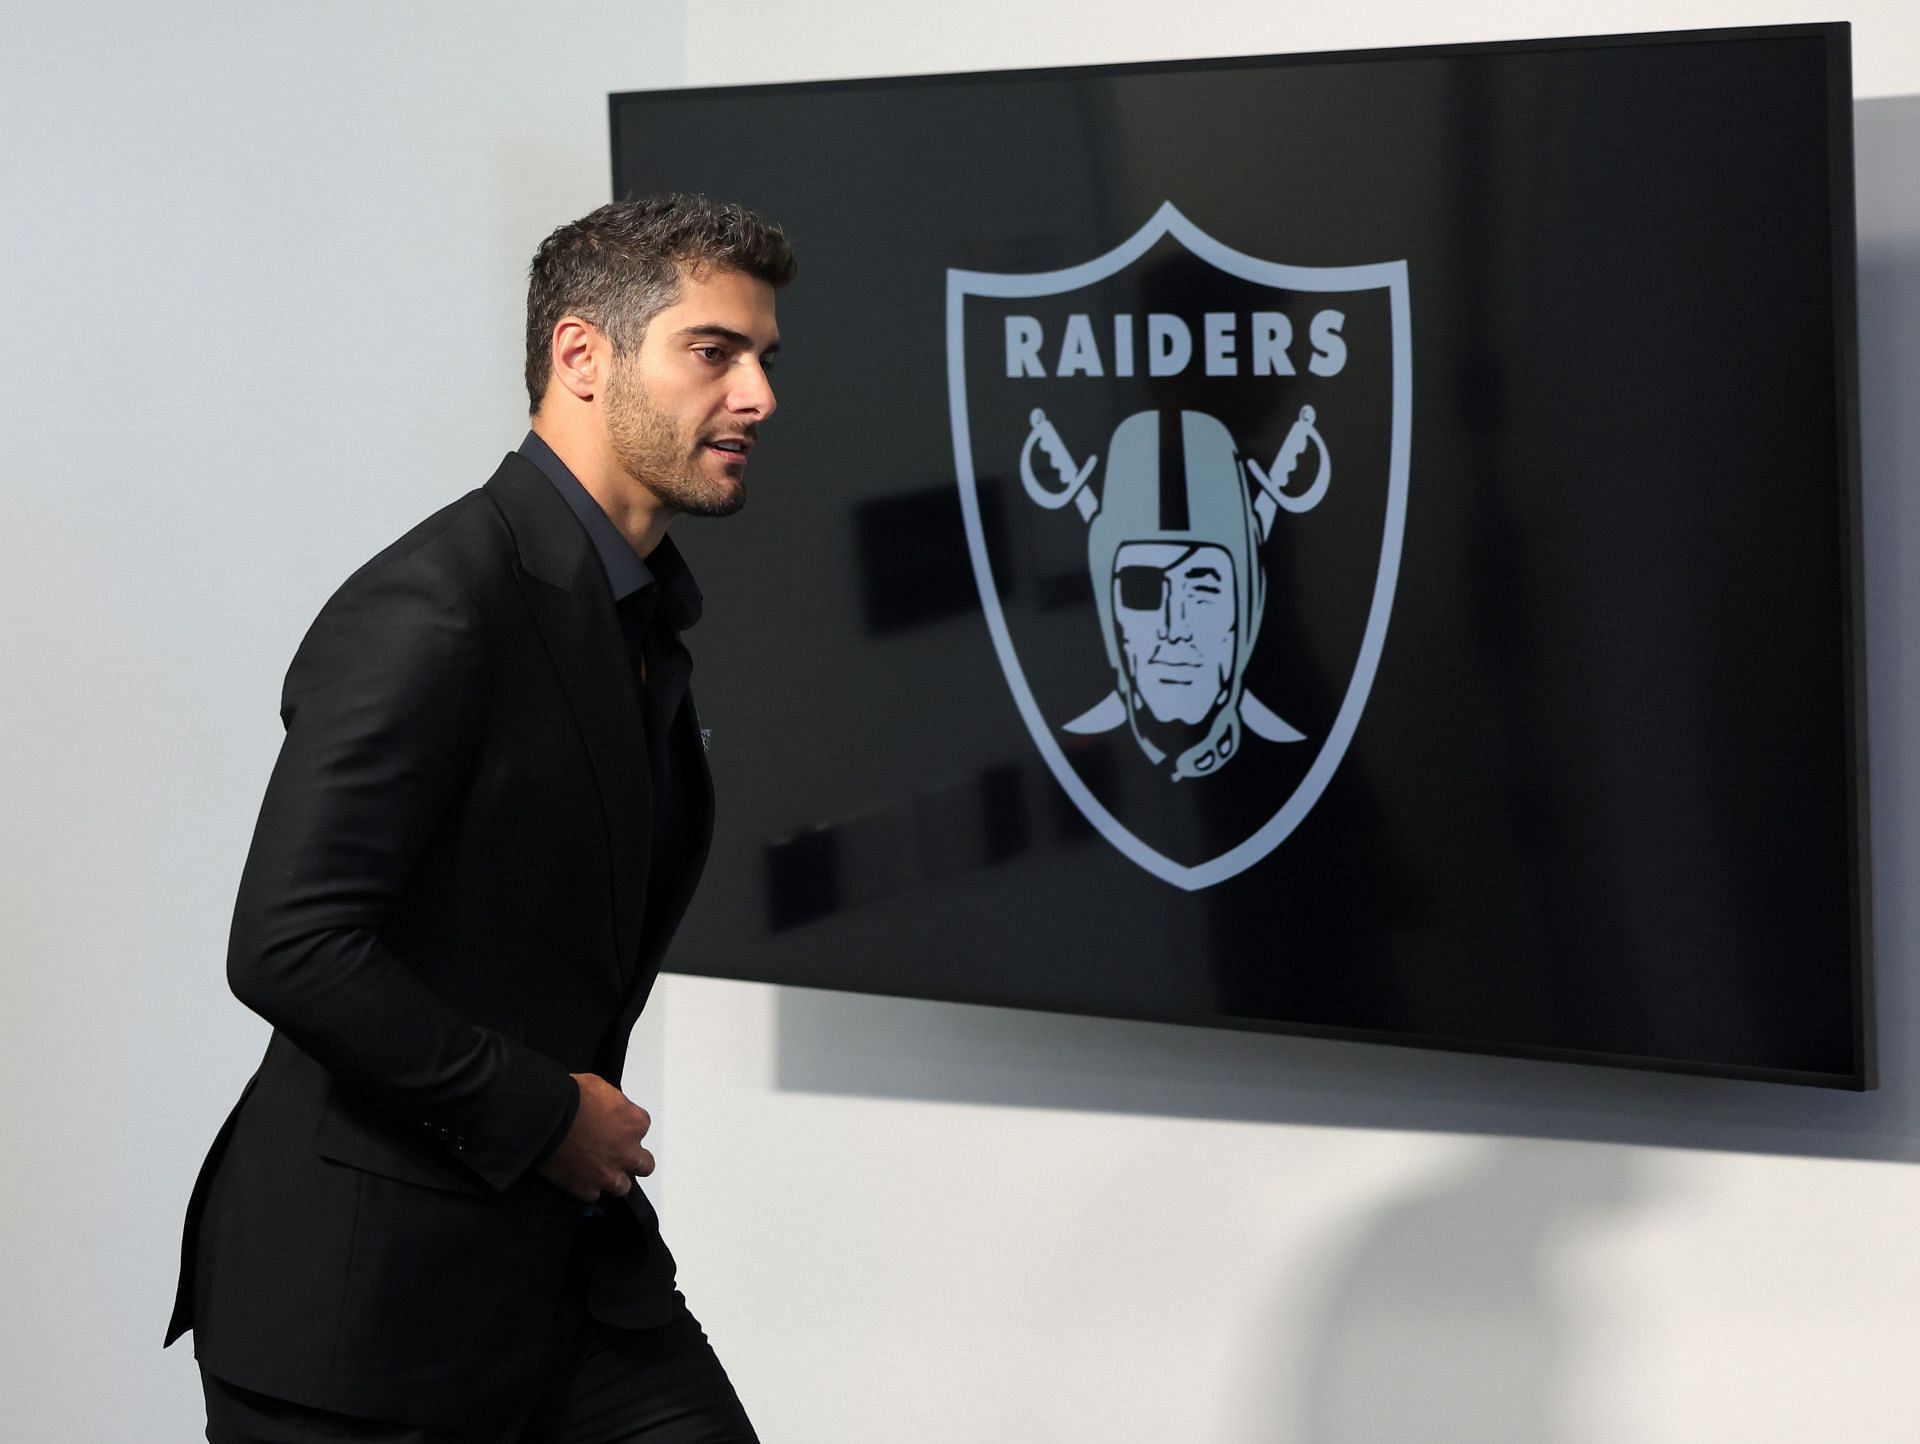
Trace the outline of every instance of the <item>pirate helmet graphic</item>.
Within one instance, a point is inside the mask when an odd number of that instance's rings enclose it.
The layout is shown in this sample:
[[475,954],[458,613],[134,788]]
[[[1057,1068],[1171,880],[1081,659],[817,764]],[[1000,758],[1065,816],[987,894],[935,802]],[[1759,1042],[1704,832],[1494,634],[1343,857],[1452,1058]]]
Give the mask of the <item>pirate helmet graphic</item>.
[[985,625],[1020,720],[1067,801],[1124,857],[1164,882],[1195,892],[1246,872],[1292,834],[1323,796],[1355,737],[1382,656],[1403,549],[1411,450],[1412,356],[1407,262],[1303,267],[1260,258],[1205,233],[1170,201],[1106,253],[1046,272],[947,271],[948,390],[961,511]]
[[1118,426],[1109,445],[1100,509],[1088,530],[1089,572],[1107,654],[1134,738],[1155,764],[1171,757],[1174,778],[1206,775],[1233,756],[1240,742],[1238,709],[1245,667],[1256,642],[1266,593],[1255,518],[1233,439],[1221,421],[1198,411],[1168,410],[1135,413]]
[[[1245,689],[1244,678],[1264,612],[1266,581],[1260,549],[1279,509],[1300,513],[1318,504],[1330,481],[1330,462],[1311,407],[1305,407],[1270,470],[1240,457],[1229,430],[1210,414],[1180,409],[1141,411],[1122,420],[1110,442],[1102,494],[1096,501],[1087,485],[1099,458],[1077,465],[1043,411],[1035,409],[1019,465],[1030,499],[1051,510],[1073,503],[1088,526],[1089,575],[1115,690],[1063,729],[1071,733],[1100,734],[1126,724],[1144,755],[1177,781],[1214,774],[1240,751],[1243,728],[1270,742],[1297,742],[1304,737]],[[1311,443],[1318,455],[1318,472],[1304,493],[1288,492],[1282,484]],[[1049,491],[1032,469],[1035,449],[1044,452],[1065,487]]]

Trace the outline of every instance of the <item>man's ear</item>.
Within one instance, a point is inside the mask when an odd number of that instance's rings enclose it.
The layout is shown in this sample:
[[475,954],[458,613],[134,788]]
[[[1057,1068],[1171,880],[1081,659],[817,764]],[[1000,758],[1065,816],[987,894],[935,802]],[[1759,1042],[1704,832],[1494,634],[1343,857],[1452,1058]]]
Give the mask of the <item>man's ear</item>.
[[576,316],[569,315],[562,318],[554,328],[550,343],[550,358],[553,380],[580,401],[590,402],[604,388],[611,360],[611,342],[598,327]]

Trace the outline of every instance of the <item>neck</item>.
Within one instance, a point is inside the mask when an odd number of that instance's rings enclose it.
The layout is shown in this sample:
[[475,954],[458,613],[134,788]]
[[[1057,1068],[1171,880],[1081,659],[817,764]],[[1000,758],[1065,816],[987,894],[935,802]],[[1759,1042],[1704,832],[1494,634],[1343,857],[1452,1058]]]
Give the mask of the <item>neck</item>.
[[603,436],[558,423],[543,412],[532,419],[532,430],[548,445],[589,493],[638,555],[644,559],[659,545],[676,513],[621,467]]

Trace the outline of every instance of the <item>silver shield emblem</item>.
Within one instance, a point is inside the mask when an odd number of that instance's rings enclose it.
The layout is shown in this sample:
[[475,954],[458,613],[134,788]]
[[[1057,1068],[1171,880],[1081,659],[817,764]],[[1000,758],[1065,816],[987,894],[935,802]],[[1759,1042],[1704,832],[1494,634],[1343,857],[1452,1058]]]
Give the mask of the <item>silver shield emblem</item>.
[[1411,425],[1410,301],[1405,261],[1311,268],[1262,260],[1231,249],[1197,229],[1169,201],[1133,236],[1106,255],[1062,270],[1025,274],[949,270],[947,328],[951,418],[963,516],[986,619],[1011,694],[1039,753],[1087,823],[1137,866],[1193,892],[1246,871],[1292,835],[1323,795],[1352,743],[1382,659],[1405,529]]

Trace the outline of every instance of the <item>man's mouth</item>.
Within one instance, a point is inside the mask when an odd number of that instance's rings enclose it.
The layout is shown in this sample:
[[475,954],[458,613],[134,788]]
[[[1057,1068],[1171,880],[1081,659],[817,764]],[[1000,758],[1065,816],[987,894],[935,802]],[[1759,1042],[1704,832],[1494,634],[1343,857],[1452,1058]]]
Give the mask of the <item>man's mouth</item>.
[[729,437],[718,439],[705,443],[705,448],[729,461],[744,462],[754,443],[750,437]]

